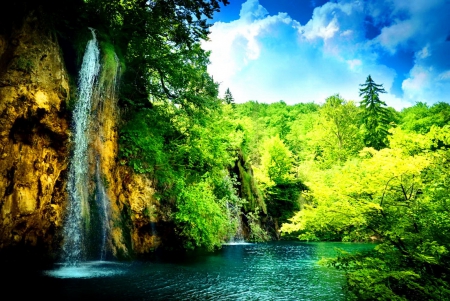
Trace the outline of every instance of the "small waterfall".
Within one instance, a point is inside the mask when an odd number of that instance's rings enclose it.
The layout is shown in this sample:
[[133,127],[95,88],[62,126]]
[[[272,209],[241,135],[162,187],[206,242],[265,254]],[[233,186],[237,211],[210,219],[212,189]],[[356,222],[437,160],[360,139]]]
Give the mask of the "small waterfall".
[[91,102],[94,85],[100,69],[99,54],[99,50],[94,30],[90,29],[93,37],[87,44],[79,76],[78,87],[78,97],[73,114],[73,121],[72,125],[73,135],[73,152],[70,160],[68,180],[68,186],[69,200],[64,228],[63,261],[68,264],[75,264],[85,258],[84,249],[83,251],[85,231],[89,226],[88,184],[88,159],[87,150],[89,142],[88,129],[90,120]]
[[237,206],[233,205],[228,202],[227,203],[227,213],[229,221],[232,227],[236,229],[236,230],[230,237],[228,244],[238,244],[243,243],[245,242],[244,237],[242,223],[242,219],[241,215],[242,213],[239,206]]
[[111,146],[107,144],[107,140],[111,142],[111,131],[118,117],[118,113],[116,89],[120,79],[120,62],[116,54],[110,50],[103,53],[102,67],[97,86],[94,91],[92,108],[91,139],[92,146],[90,156],[91,162],[91,166],[95,164],[95,207],[90,217],[96,220],[91,223],[90,244],[91,257],[97,259],[104,261],[107,257],[110,244],[112,239],[110,226],[111,214],[110,201],[107,191],[109,185],[107,175],[103,172],[110,168],[111,161],[116,160],[111,155]]
[[238,214],[237,219],[238,225],[235,237],[234,238],[234,242],[238,243],[242,243],[245,242],[244,237],[242,223],[242,218],[240,214]]
[[97,156],[96,163],[96,170],[95,174],[96,178],[96,201],[98,212],[99,223],[100,245],[100,260],[104,261],[106,257],[107,245],[107,239],[110,232],[109,227],[109,200],[105,188],[104,181],[101,176],[100,160],[100,156]]

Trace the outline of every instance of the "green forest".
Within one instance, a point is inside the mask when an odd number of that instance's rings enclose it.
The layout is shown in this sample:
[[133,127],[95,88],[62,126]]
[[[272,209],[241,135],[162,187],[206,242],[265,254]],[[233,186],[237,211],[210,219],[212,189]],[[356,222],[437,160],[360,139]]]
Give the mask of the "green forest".
[[[36,8],[60,42],[67,60],[74,58],[74,66],[66,65],[74,84],[86,42],[90,37],[89,27],[94,28],[98,36],[102,55],[112,61],[114,52],[119,58],[122,68],[119,91],[120,114],[119,163],[152,178],[158,199],[166,209],[181,245],[186,249],[204,248],[211,250],[218,248],[235,233],[242,214],[248,240],[258,242],[274,239],[297,239],[308,241],[375,242],[374,250],[361,254],[342,253],[338,258],[323,260],[322,264],[346,271],[346,294],[350,300],[448,300],[450,296],[450,126],[450,105],[446,103],[425,104],[420,102],[399,112],[387,106],[383,100],[384,86],[368,74],[354,89],[360,93],[360,99],[344,99],[338,93],[316,103],[287,104],[281,100],[268,104],[252,100],[237,104],[229,88],[224,95],[219,95],[219,84],[207,73],[208,55],[200,46],[200,41],[208,38],[208,20],[227,0],[214,1],[166,0],[155,1],[131,0],[71,0],[56,4],[44,1],[19,1],[13,4],[17,14]],[[18,16],[2,11],[0,28],[5,33]],[[230,207],[239,212],[233,223],[229,223]]]
[[210,94],[194,94],[204,102],[201,107],[192,102],[182,103],[153,99],[150,107],[130,112],[121,132],[121,160],[139,172],[152,174],[162,199],[174,205],[173,219],[186,248],[203,247],[210,249],[217,247],[236,229],[230,226],[227,216],[228,203],[241,208],[250,229],[249,240],[262,241],[276,238],[321,241],[376,242],[375,250],[362,254],[345,254],[323,263],[346,271],[348,297],[360,300],[443,300],[449,297],[449,230],[450,130],[450,105],[441,102],[431,106],[421,102],[399,112],[386,106],[382,99],[383,87],[368,76],[358,88],[361,94],[361,100],[345,100],[337,94],[327,98],[323,104],[307,103],[288,105],[282,101],[267,104],[251,101],[236,105],[230,90],[222,98],[211,80]]

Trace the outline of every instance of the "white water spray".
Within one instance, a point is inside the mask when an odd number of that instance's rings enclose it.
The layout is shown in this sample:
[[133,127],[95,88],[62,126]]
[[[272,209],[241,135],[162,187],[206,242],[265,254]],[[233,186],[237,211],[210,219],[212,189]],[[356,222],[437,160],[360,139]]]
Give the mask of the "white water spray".
[[85,223],[89,223],[88,188],[88,161],[87,150],[89,142],[88,135],[88,128],[90,119],[91,103],[93,89],[100,69],[99,54],[99,50],[95,34],[93,29],[91,29],[93,38],[88,42],[79,74],[78,91],[78,99],[73,112],[73,121],[72,125],[73,135],[73,153],[69,164],[68,186],[69,200],[67,214],[65,221],[64,231],[63,258],[64,262],[68,264],[75,264],[84,259],[83,243],[85,230],[86,226]]

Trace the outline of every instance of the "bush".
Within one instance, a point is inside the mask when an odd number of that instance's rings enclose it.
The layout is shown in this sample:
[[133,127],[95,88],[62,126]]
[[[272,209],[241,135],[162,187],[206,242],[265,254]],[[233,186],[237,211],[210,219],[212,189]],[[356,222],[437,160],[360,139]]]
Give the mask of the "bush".
[[189,249],[193,249],[197,247],[204,247],[210,250],[221,246],[228,234],[228,220],[225,207],[219,204],[213,193],[213,186],[206,180],[186,186],[179,194],[177,202],[177,211],[174,216],[178,234],[183,238],[185,248]]

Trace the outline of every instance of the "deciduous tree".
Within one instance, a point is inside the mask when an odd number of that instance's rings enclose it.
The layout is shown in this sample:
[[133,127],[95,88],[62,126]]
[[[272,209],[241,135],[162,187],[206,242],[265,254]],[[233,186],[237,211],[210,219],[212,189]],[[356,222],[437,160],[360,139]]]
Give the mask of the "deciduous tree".
[[353,102],[345,100],[337,94],[327,98],[325,104],[319,109],[319,116],[316,120],[314,128],[310,133],[310,147],[311,151],[316,151],[316,160],[320,160],[323,165],[327,167],[337,163],[342,163],[359,152],[363,146],[361,134],[359,130],[359,111]]

